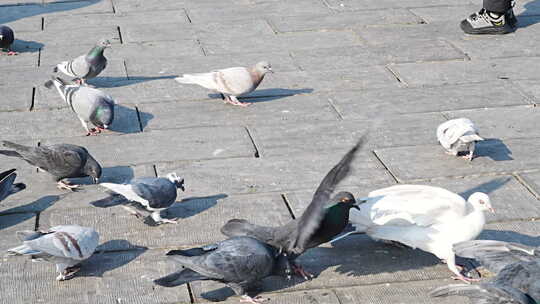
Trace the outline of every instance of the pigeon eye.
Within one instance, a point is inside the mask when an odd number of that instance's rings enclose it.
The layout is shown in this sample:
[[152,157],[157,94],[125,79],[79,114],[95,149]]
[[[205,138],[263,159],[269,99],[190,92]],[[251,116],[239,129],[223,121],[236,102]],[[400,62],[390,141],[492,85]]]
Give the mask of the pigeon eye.
[[484,200],[479,200],[480,205],[481,204],[485,204]]
[[341,202],[345,203],[350,201],[349,198],[343,198],[342,197]]

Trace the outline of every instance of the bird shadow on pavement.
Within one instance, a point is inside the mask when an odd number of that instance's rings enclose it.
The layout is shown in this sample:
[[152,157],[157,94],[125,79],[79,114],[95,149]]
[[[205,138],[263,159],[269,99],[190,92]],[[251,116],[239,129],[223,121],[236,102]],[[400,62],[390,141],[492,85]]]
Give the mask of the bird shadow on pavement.
[[524,5],[524,9],[525,9],[522,13],[516,16],[518,20],[517,27],[520,28],[524,28],[535,24],[540,23],[540,0],[535,0],[529,2]]
[[493,240],[519,243],[524,245],[536,247],[540,247],[540,236],[529,235],[513,231],[506,230],[502,230],[484,229],[477,239],[486,240]]
[[[316,276],[311,283],[295,275],[289,282],[286,278],[274,276],[262,280],[262,292],[275,292],[298,285],[305,285],[305,288],[323,288],[325,279],[330,279],[335,282],[341,280],[355,278],[360,282],[364,276],[371,281],[376,280],[375,276],[380,275],[382,279],[390,280],[394,273],[404,271],[429,267],[440,264],[446,269],[434,255],[418,250],[407,248],[399,248],[395,246],[371,240],[367,235],[359,234],[354,234],[333,243],[329,246],[319,247],[310,249],[295,261],[307,271]],[[200,296],[211,301],[222,301],[229,297],[234,295],[233,291],[227,287],[202,292]],[[324,272],[334,273],[332,275],[324,274]],[[213,282],[211,287],[216,287]],[[317,282],[321,282],[319,287]]]
[[496,178],[487,182],[481,184],[465,191],[459,193],[459,195],[466,199],[472,194],[476,192],[482,192],[488,194],[489,194],[502,187],[513,179],[513,177],[503,177],[499,178]]
[[25,3],[25,5],[16,5],[10,4],[4,5],[0,4],[0,9],[2,9],[2,15],[0,18],[0,24],[9,23],[21,19],[38,15],[73,10],[96,4],[103,0],[88,0],[86,1],[62,1],[50,2],[44,5],[41,1]]
[[0,221],[0,230],[6,229],[13,226],[17,225],[36,216],[36,212],[41,212],[45,210],[53,205],[58,201],[66,196],[68,193],[60,195],[50,195],[44,196],[32,202],[27,204],[14,207],[0,212],[0,217],[3,217]]
[[[112,167],[108,167],[102,168],[102,175],[99,182],[105,182],[122,183],[131,180],[134,176],[134,172],[132,167],[128,166],[116,166]],[[82,178],[71,178],[68,180],[75,184],[82,185],[92,185],[94,184],[91,178],[87,177]]]
[[16,52],[21,53],[33,53],[37,52],[42,48],[44,47],[44,44],[34,41],[28,41],[19,39],[15,39],[14,43],[11,45],[11,49]]
[[110,130],[115,132],[126,133],[124,134],[133,133],[137,133],[142,132],[150,120],[155,116],[149,113],[140,111],[137,107],[125,106],[119,104],[115,104],[115,117],[111,126],[110,125]]
[[228,197],[228,194],[221,193],[221,194],[199,197],[191,197],[185,198],[180,201],[175,203],[165,211],[162,213],[168,218],[176,218],[185,219],[194,216],[203,212],[217,205],[218,201]]
[[[257,90],[245,96],[237,98],[243,102],[252,103],[266,102],[288,97],[301,94],[307,94],[311,93],[315,90],[311,88],[299,89],[295,89],[274,88],[264,89]],[[212,93],[207,95],[209,98],[222,99],[222,95],[220,94]]]
[[513,160],[511,151],[508,147],[502,140],[494,138],[489,138],[479,142],[476,145],[475,153],[475,157],[488,157],[495,161],[506,161]]
[[[149,249],[147,247],[135,245],[126,240],[116,239],[118,240],[111,240],[98,246],[95,253],[87,260],[83,262],[83,266],[76,276],[85,277],[102,277],[105,273],[128,264]],[[116,249],[118,248],[127,249],[120,252],[112,252],[102,251],[107,248],[112,248]]]
[[173,79],[179,76],[176,75],[168,75],[164,76],[139,76],[119,77],[115,77],[105,76],[101,77],[99,76],[95,78],[88,81],[90,84],[98,86],[101,88],[111,88],[127,86],[139,83],[158,80],[169,79]]

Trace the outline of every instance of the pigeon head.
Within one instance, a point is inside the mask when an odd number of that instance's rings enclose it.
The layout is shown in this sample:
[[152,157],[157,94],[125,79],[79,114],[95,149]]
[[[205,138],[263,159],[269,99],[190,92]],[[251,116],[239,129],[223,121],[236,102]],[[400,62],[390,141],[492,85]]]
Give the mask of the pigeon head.
[[174,172],[167,174],[167,177],[176,187],[182,189],[180,190],[185,191],[184,180],[184,178],[182,178],[178,177],[176,173]]
[[337,204],[342,204],[350,208],[360,209],[357,205],[354,196],[349,192],[338,192],[332,199],[333,202]]
[[274,73],[273,72],[273,71],[270,64],[268,62],[264,61],[260,62],[255,65],[255,70],[262,75],[264,75],[268,72]]
[[492,212],[493,213],[495,212],[491,204],[489,196],[487,194],[480,192],[475,192],[468,198],[468,202],[473,206],[475,210],[487,211],[488,210]]
[[84,167],[84,173],[92,178],[95,183],[99,182],[99,178],[101,177],[102,173],[102,169],[99,163],[89,155],[88,154],[88,158]]
[[104,102],[103,104],[97,107],[90,117],[90,120],[94,125],[104,129],[108,129],[112,123],[114,118],[114,106],[111,106],[111,104],[107,102]]

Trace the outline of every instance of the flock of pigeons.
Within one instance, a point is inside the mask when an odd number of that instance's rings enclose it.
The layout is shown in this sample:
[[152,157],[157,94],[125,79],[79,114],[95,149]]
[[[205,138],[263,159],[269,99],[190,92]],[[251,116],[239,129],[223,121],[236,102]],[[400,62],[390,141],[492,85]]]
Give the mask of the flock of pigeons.
[[[466,283],[441,287],[431,292],[434,297],[460,295],[469,297],[473,303],[512,303],[531,304],[540,301],[540,249],[513,243],[473,240],[482,232],[485,222],[484,211],[493,211],[488,194],[475,192],[466,200],[457,194],[438,187],[419,185],[397,185],[370,192],[366,198],[356,199],[350,192],[342,192],[332,195],[336,187],[351,171],[351,164],[363,142],[362,138],[328,173],[317,189],[308,207],[300,217],[278,227],[261,226],[242,219],[231,219],[220,229],[226,240],[198,248],[168,251],[167,255],[179,265],[178,270],[153,282],[158,285],[171,287],[198,280],[212,280],[225,283],[246,302],[259,303],[266,299],[247,295],[263,278],[274,275],[283,276],[289,279],[294,273],[308,280],[315,277],[295,261],[308,249],[347,236],[343,231],[350,221],[356,229],[353,233],[365,233],[375,240],[421,249],[435,255],[447,264],[454,277]],[[54,87],[80,120],[88,135],[97,135],[108,128],[114,120],[114,99],[86,83],[106,68],[107,60],[102,53],[111,44],[106,40],[102,40],[86,54],[57,65],[53,70],[74,78],[71,82],[54,75],[44,86],[50,88]],[[99,235],[93,228],[74,225],[55,226],[46,231],[22,231],[17,233],[23,244],[7,251],[13,255],[28,255],[55,263],[58,274],[57,280],[71,279],[81,267],[81,262],[90,257],[98,246]],[[76,191],[80,186],[68,182],[67,178],[90,177],[98,184],[103,169],[84,147],[67,144],[32,147],[1,140],[0,154],[21,159],[51,175],[61,189]],[[136,178],[125,184],[99,183],[105,188],[124,197],[123,207],[149,225],[176,223],[176,219],[163,218],[162,213],[176,201],[178,188],[184,190],[184,179],[171,172],[165,177]],[[273,72],[269,63],[263,61],[250,68],[236,67],[198,74],[188,74],[175,79],[181,83],[193,83],[221,93],[225,102],[246,107],[237,97],[255,90],[267,72]],[[449,154],[473,160],[475,143],[482,140],[475,125],[469,119],[459,118],[442,123],[437,130],[437,138]],[[473,280],[462,266],[456,265],[456,255],[475,259],[497,276],[493,279],[476,285],[469,284]],[[24,189],[26,185],[15,182],[15,168],[0,174],[0,201]],[[0,26],[0,48],[8,50],[9,55],[17,54],[8,49],[14,39],[13,31],[5,26]]]

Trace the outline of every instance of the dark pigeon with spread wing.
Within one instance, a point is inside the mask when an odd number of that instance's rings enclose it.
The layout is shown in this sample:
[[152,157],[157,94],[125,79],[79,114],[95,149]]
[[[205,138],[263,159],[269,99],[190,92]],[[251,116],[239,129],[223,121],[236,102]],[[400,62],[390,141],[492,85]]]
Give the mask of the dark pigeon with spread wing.
[[349,174],[351,162],[364,141],[360,140],[325,177],[317,189],[310,204],[300,218],[291,221],[283,226],[275,227],[266,227],[250,223],[246,220],[234,219],[228,222],[220,229],[225,236],[250,236],[260,240],[284,251],[289,257],[296,273],[307,279],[312,276],[292,261],[307,250],[329,241],[342,232],[349,222],[349,212],[351,208],[358,208],[353,195],[348,192],[341,192],[331,198],[330,197],[337,184]]
[[[177,176],[176,173],[169,173],[166,178],[156,178],[152,177],[138,178],[131,180],[128,184],[101,183],[100,185],[121,195],[130,201],[138,203],[147,210],[153,212],[151,218],[156,224],[163,223],[177,223],[176,220],[164,219],[161,216],[161,211],[166,209],[176,202],[177,194],[177,189],[179,188],[185,191],[184,184],[184,179]],[[128,210],[135,215],[140,216],[139,212],[127,206],[123,206]],[[151,222],[146,222],[150,224]]]
[[531,247],[520,244],[489,240],[474,240],[460,243],[454,245],[454,250],[457,255],[475,259],[491,272],[496,273],[496,277],[489,282],[473,286],[460,284],[445,286],[431,291],[431,296],[438,297],[442,296],[457,295],[469,297],[474,304],[500,304],[509,303],[534,304],[540,301],[540,248]]
[[274,248],[251,237],[240,236],[230,238],[226,240],[199,248],[194,248],[187,250],[174,250],[167,253],[170,258],[182,267],[177,271],[154,281],[157,285],[168,287],[178,286],[192,281],[209,280],[225,283],[238,295],[242,296],[243,302],[260,303],[260,299],[250,297],[247,292],[257,286],[263,278],[274,275],[285,276],[290,276],[291,272],[290,265],[285,255],[281,254]]
[[59,188],[72,190],[79,185],[71,185],[64,181],[65,178],[76,178],[89,176],[93,178],[96,183],[101,176],[102,169],[98,162],[94,159],[84,147],[68,144],[59,144],[48,146],[31,147],[18,144],[7,141],[1,141],[0,143],[10,150],[0,150],[0,154],[8,156],[21,158],[30,164],[38,168],[51,174],[57,183]]
[[14,183],[17,175],[15,171],[17,169],[11,169],[0,173],[0,202],[9,196],[9,195],[14,194],[25,189],[26,185],[23,183]]

